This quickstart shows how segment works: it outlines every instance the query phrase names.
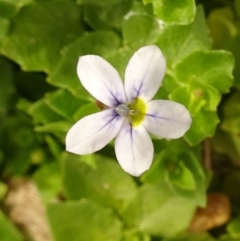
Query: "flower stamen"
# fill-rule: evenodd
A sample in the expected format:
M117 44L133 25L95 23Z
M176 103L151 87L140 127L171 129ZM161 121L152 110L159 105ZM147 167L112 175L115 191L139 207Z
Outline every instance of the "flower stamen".
M127 105L125 104L122 104L118 105L116 108L115 106L115 110L117 113L118 114L122 116L128 116L131 112L131 111Z

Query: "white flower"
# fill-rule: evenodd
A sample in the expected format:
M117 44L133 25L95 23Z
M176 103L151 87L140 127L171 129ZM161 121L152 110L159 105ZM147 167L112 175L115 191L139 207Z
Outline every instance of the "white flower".
M126 69L124 85L117 71L105 60L99 56L93 55L88 55L80 57L77 68L77 72L82 84L89 93L99 101L103 103L105 107L102 111L85 117L78 121L68 132L66 138L66 150L73 153L83 155L92 153L101 149L115 138L115 152L119 163L124 170L134 176L138 176L148 169L152 163L154 151L152 142L148 132L160 137L174 139L183 136L190 127L192 121L188 110L181 104L172 101L164 100L152 100L159 88L165 73L166 65L165 59L160 50L157 46L147 46L139 49L131 58Z

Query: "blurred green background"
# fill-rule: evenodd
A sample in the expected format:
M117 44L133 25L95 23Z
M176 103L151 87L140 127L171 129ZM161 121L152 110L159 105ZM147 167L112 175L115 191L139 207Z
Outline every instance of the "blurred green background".
M240 241L240 0L55 0L0 0L0 163L1 167L0 192L1 205L0 218L0 241L212 241L216 240L233 241ZM65 136L69 128L82 117L97 111L95 101L80 84L76 72L76 67L79 55L94 54L102 56L115 67L123 78L126 66L133 53L141 47L152 44L159 46L167 60L167 70L163 84L156 95L155 99L169 99L184 104L190 112L193 119L192 126L183 138L176 140L168 140L153 138L155 153L153 166L139 178L134 178L124 172L117 163L112 143L94 155L78 156L65 152Z

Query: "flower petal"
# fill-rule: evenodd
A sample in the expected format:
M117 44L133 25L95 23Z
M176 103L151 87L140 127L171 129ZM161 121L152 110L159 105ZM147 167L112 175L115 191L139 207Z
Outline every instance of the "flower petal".
M147 46L141 48L133 55L128 64L125 74L125 89L127 97L129 103L138 97L139 97L147 102L152 99L158 90L162 81L163 77L165 73L166 66L166 62L164 57L160 49L156 46Z
M153 145L151 139L148 133L145 128L141 125L135 128L134 129L127 120L123 125L121 130L118 134L115 140L115 148L116 156L120 165L125 171L134 176L140 176L144 171L148 170L152 162L153 158L153 152L154 154Z
M169 138L173 139L178 138L184 135L191 125L192 120L188 110L181 104L172 101L164 100L154 100L147 103L147 111L146 116L142 124L143 124L148 131L153 134L160 137Z
M110 109L103 111L87 116L78 121L68 132L66 138L66 150L73 153L83 155L92 153L101 149L106 145L116 136L123 124L124 118L116 114L112 109Z
M126 98L123 83L118 73L114 67L109 63L101 57L96 55L87 55L79 58L77 69L77 73L80 80L85 89L94 97L101 102L110 107L114 107L121 103L126 103Z

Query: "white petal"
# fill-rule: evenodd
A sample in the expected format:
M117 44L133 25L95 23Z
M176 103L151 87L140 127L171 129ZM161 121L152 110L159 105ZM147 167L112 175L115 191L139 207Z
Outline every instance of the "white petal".
M120 165L125 171L134 176L140 176L144 171L148 170L151 165L153 158L153 153L154 153L152 141L148 133L144 127L140 126L132 128L132 127L127 120L123 125L121 130L117 136L115 140L115 148L116 156Z
M87 116L80 120L74 125L72 127L68 132L66 138L66 150L73 153L83 155L92 153L101 149L106 145L116 136L123 124L124 118L116 114L114 110L108 109L109 110L102 111L98 113Z
M114 67L100 56L92 55L87 55L79 58L77 69L78 76L82 84L87 91L94 97L101 102L110 107L114 107L121 103L126 103L126 98L123 83L118 73Z
M130 60L127 67L125 75L125 89L127 97L129 103L138 97L139 97L146 101L146 102L152 99L158 90L164 76L166 67L166 62L164 57L160 49L156 46L147 46L139 49L133 56Z
M161 137L174 139L183 136L190 127L192 120L188 110L181 104L172 101L164 100L154 100L147 103L147 111L146 116L142 124L144 125L149 132L157 136Z

